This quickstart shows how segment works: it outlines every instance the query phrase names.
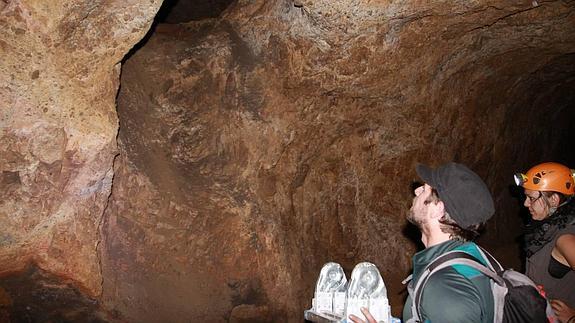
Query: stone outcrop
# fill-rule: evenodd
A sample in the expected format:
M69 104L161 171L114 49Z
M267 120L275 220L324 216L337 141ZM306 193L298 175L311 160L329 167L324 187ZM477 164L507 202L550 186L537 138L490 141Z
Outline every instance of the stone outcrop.
M132 46L141 39L148 30L162 1L53 1L10 0L0 2L0 177L0 228L0 273L17 272L32 264L73 282L91 297L101 294L101 271L97 251L103 212L110 194L113 175L113 159L118 153L116 142L118 127L115 99L119 85L120 61Z

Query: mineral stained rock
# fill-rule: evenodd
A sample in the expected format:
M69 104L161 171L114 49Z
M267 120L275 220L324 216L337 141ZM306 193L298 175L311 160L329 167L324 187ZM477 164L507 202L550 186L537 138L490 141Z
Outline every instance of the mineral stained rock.
M135 321L201 320L214 322L235 321L302 321L302 311L310 306L314 283L323 263L336 260L349 272L358 261L371 261L379 267L388 287L394 314L399 315L404 295L400 281L407 275L415 245L403 232L411 197L411 183L416 179L413 169L417 161L435 164L449 160L465 162L486 178L501 204L508 195L506 182L496 182L511 171L514 160L504 155L512 143L499 140L519 108L508 95L530 86L523 79L562 61L557 70L572 64L575 45L574 7L564 2L488 1L464 2L316 1L237 1L219 18L177 25L159 25L147 43L125 62L118 101L120 157L116 165L113 193L105 216L104 299ZM503 242L511 242L507 230L493 224L490 233ZM516 225L520 218L495 220ZM521 133L515 128L508 135Z
M111 188L114 156L118 153L116 142L118 127L115 99L119 84L120 61L128 51L148 30L162 1L157 0L149 1L50 1L15 0L0 2L0 196L0 274L23 270L30 263L74 282L91 297L101 294L101 271L97 248L100 237L99 228Z
M338 261L349 274L356 263L367 260L377 265L386 283L394 314L399 316L404 295L400 282L408 273L418 237L405 230L416 161L431 164L452 160L464 162L486 179L496 198L498 213L487 229L494 246L514 242L519 221L508 190L508 175L532 162L556 157L553 152L569 153L561 144L562 133L549 125L571 129L574 120L575 8L572 1L497 1L283 0L235 0L219 17L182 24L159 24L146 42L125 57L132 46L143 38L161 4L159 0L56 1L10 0L0 2L0 274L22 271L32 262L50 279L33 274L22 276L49 282L58 277L99 301L120 322L302 322L303 310L309 308L316 277L325 261ZM0 306L23 308L12 279L0 289ZM50 287L37 295L56 293ZM122 86L116 100L120 70ZM95 311L82 300L78 306ZM62 295L76 295L65 288Z

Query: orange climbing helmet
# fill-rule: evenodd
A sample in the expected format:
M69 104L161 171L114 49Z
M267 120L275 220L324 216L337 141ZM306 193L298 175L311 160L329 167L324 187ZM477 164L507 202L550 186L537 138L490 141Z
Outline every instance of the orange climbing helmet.
M519 173L514 175L516 184L530 190L543 191L552 191L561 193L565 195L575 195L575 174L573 170L561 164L553 162L547 162L534 166L528 170L526 174Z

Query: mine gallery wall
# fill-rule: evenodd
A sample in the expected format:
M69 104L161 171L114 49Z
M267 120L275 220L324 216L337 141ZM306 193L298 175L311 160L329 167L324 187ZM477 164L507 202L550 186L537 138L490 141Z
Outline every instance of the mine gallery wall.
M191 322L303 322L303 311L309 308L318 271L328 260L340 263L348 274L359 261L370 261L378 267L386 283L393 314L399 317L406 293L400 281L411 271L411 257L420 247L418 234L405 221L413 196L417 162L435 166L451 160L466 164L486 181L494 197L497 210L480 241L508 266L521 267L519 241L524 218L511 176L540 161L555 160L575 167L574 139L575 109L575 1L547 1L235 0L172 1L146 0L66 1L0 0L0 321L27 322Z

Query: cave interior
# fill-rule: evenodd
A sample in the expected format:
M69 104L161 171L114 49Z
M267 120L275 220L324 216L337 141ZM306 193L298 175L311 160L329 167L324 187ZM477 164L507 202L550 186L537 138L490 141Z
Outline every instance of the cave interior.
M17 112L18 100L4 100L0 191L3 195L0 244L0 322L301 322L310 303L320 266L329 261L339 262L349 276L355 264L366 260L377 265L386 284L393 314L399 317L406 293L400 281L410 273L412 254L422 248L417 230L405 221L417 182L416 163L436 166L449 161L464 163L483 177L494 197L496 212L478 241L508 267L522 268L521 229L528 220L520 189L513 185L512 175L542 161L556 161L575 168L575 1L458 1L454 3L377 0L167 0L146 11L147 24L138 24L139 37L117 39L114 33L101 39L102 49L127 44L113 52L115 59L98 58L91 66L90 57L113 55L90 45L79 45L96 24L107 25L114 15L131 14L132 8L117 1L67 7L70 14L57 15L27 0L0 2L0 21L4 27L0 44L6 57L24 57L27 48L44 49L50 54L31 77L19 78L19 66L2 63L3 80L10 80L0 97L25 97L34 113ZM74 36L62 36L62 43L75 41L72 51L60 52L66 45L50 45L30 23L18 30L19 22L47 12L52 25L91 20ZM92 77L45 67L76 59L79 50ZM91 101L77 99L78 89L100 81L108 90L94 93ZM89 134L61 140L62 145L51 145L59 137L80 133L68 129L84 129ZM91 144L103 129L111 129L104 145ZM29 34L28 47L10 46ZM50 117L46 110L56 109L68 118ZM44 131L27 133L29 123ZM30 16L16 20L18 10ZM73 142L90 149L74 149ZM62 26L50 32L66 33ZM71 192L71 183L81 194Z

